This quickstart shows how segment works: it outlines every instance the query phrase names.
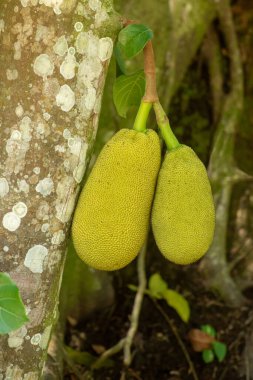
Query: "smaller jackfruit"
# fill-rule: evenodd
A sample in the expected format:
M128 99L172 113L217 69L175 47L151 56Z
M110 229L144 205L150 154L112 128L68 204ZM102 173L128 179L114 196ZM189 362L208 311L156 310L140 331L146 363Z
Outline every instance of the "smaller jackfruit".
M195 153L190 147L181 144L179 147L167 152L158 176L157 187L152 212L152 227L155 239L159 249L164 256L171 261L177 264L190 264L201 258L207 251L212 241L214 232L215 222L215 213L211 189L206 170L204 166Z
M73 242L77 253L84 262L97 269L110 271L119 269L130 263L137 255L144 243L148 230L151 207L155 188L156 180L160 166L161 154L159 139L155 131L138 132L134 130L122 129L112 137L102 150L88 179L81 193L75 212L72 227Z

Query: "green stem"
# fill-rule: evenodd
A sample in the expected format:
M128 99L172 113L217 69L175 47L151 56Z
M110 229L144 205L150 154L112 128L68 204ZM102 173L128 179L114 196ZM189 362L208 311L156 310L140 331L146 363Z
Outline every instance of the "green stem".
M161 132L161 134L166 144L168 150L171 150L176 148L180 146L181 145L172 131L170 125L169 121L166 114L161 105L159 102L155 102L157 103L154 103L154 110L156 114L157 123L159 128Z
M152 103L151 102L147 102L142 100L134 123L133 129L139 132L145 132L146 130L146 125L149 114L150 111L152 107Z

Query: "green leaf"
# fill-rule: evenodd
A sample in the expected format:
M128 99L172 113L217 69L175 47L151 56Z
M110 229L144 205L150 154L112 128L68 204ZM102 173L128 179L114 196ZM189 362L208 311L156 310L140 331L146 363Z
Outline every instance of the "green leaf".
M168 289L163 294L164 299L165 299L169 306L171 306L178 314L183 321L187 323L189 321L190 315L190 309L188 301L180 294L174 290Z
M126 117L127 112L130 107L135 105L139 105L144 94L145 88L145 78L143 70L141 70L134 74L129 76L123 75L119 76L116 80L114 84L113 91L113 98L118 114L123 117Z
M114 50L114 54L116 61L117 64L116 73L117 78L118 76L124 74L125 76L127 71L126 68L126 63L123 55L121 50L118 43L117 45L116 43Z
M88 352L84 351L83 352L77 351L68 346L65 346L65 350L69 358L76 363L82 365L84 365L89 368L95 363L98 358ZM96 370L97 369L104 367L111 367L114 365L114 361L110 359L106 359L98 366L96 366Z
M0 334L6 334L21 327L25 322L30 321L26 315L25 308L20 297L19 290L15 283L11 279L9 275L4 273L0 273Z
M203 351L202 354L202 358L205 363L208 364L212 362L213 362L214 358L214 354L212 350L208 349L207 349Z
M212 326L207 324L208 325L202 325L201 327L201 331L202 331L211 336L214 337L216 336L216 331Z
M132 58L136 55L141 51L142 51L145 46L147 42L153 38L153 33L151 29L145 25L141 24L131 24L126 27L120 31L118 38L118 48L121 52L123 56L124 56L128 59Z
M166 290L167 290L168 286L167 284L158 273L154 273L149 279L149 284L148 284L151 295L152 296L159 299L163 298L163 295Z
M226 356L227 352L227 348L226 344L216 341L215 340L212 344L213 349L215 354L218 359L219 362L222 362Z
M128 286L129 289L135 292L139 289L138 288L136 285L130 284Z
M87 366L88 367L89 367L95 362L97 358L89 353L90 352L83 352L77 351L68 346L65 346L65 350L69 358L73 360L75 363Z

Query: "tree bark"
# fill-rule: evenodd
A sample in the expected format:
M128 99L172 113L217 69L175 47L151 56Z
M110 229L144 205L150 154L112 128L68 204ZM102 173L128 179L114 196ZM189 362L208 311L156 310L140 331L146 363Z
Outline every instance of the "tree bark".
M97 0L82 1L72 0L45 1L41 0L7 0L0 7L0 43L1 47L0 90L0 145L1 149L0 172L0 253L1 271L9 274L19 287L30 321L20 329L0 338L0 379L40 379L52 328L57 318L57 304L65 256L66 244L72 215L82 179L86 169L96 134L106 72L113 48L113 41L119 28L118 18L113 9L112 0L104 2Z

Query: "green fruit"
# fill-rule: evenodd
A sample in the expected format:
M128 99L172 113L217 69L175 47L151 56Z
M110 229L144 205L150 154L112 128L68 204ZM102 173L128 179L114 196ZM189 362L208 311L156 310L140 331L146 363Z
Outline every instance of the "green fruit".
M201 258L207 251L212 241L214 232L215 222L215 213L211 189L206 170L203 164L191 148L187 146L182 145L171 151L167 152L159 174L155 198L152 213L152 226L155 239L158 246L162 254L171 261L177 264L190 264Z
M97 269L110 271L119 269L127 265L136 257L142 246L147 235L152 201L154 193L157 175L160 167L161 155L159 139L156 132L148 130L144 133L126 129L122 129L107 143L101 152L80 196L74 216L72 228L73 242L78 255L89 265Z

